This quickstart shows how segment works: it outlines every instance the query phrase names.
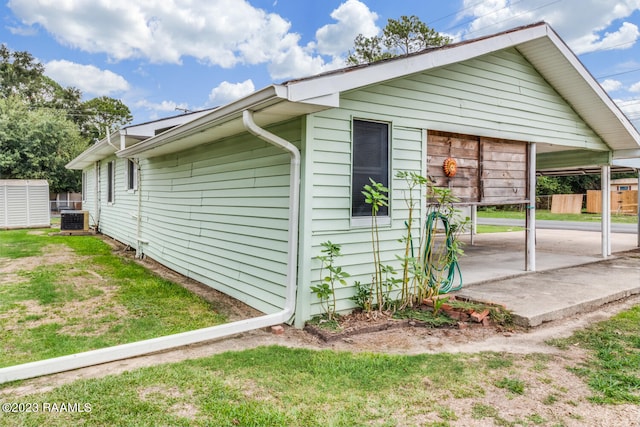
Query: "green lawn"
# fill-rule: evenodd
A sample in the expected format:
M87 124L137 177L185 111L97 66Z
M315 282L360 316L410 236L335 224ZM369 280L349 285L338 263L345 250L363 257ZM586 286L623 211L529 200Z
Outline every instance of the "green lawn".
M196 329L226 322L226 318L211 304L174 283L159 277L130 259L114 253L108 245L95 236L57 236L48 234L51 230L40 231L12 230L0 232L0 330L0 366L7 366L101 348Z
M271 346L221 354L195 360L144 368L98 379L80 380L47 392L14 397L11 393L2 395L3 402L22 401L40 405L53 402L69 402L90 405L91 413L15 413L0 415L0 426L17 425L126 425L149 426L161 425L190 426L291 426L418 425L438 426L459 425L454 422L464 415L487 425L523 426L580 424L581 416L563 413L563 408L580 405L568 395L564 374L549 374L550 367L561 362L565 357L540 354L518 355L503 353L395 355L308 350ZM640 404L640 305L578 333L570 338L553 342L562 348L581 346L587 349L589 357L570 369L582 376L593 390L592 400L601 404ZM520 399L531 402L532 410L515 418L483 400L488 393L502 394L505 401Z

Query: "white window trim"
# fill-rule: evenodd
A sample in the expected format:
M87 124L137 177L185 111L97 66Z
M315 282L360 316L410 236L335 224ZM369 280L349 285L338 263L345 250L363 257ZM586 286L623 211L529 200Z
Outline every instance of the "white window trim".
M114 205L116 197L116 160L111 160L113 161L108 162L107 171L108 176L107 177L107 205ZM113 165L111 167L111 176L109 176L109 165ZM111 200L109 200L109 193L111 193Z
M136 162L130 159L126 159L125 182L125 188L127 192L134 193L138 190L138 170ZM133 171L133 183L132 187L130 187L130 171Z
M387 188L389 188L388 213L389 214L377 216L377 225L380 227L391 227L392 212L391 193L392 178L391 174L392 168L392 122L388 121L352 116L351 119L351 142L352 146L351 155L351 166L353 169L353 158L354 154L353 145L353 124L354 120L365 121L370 122L388 124L388 176L387 178L388 182ZM371 228L373 225L373 216L353 216L350 208L350 228ZM353 185L352 169L350 176L351 185ZM350 206L352 206L352 201L350 198ZM352 191L350 191L350 197L352 197Z
M361 216L359 217L351 217L350 224L351 228L371 228L373 225L373 216ZM377 216L377 225L380 227L389 227L391 224L391 216Z

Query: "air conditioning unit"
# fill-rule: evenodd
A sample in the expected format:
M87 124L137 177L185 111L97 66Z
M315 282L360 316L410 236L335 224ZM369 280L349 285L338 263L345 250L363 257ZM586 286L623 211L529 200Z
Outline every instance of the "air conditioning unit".
M70 231L89 231L89 214L87 211L75 210L62 210L61 213L61 224L60 228L61 232Z

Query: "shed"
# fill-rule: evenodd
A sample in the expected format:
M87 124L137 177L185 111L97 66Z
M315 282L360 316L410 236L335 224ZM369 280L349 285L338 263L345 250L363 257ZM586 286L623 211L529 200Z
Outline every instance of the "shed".
M50 227L49 186L47 180L0 180L0 228L6 229L17 228L43 228Z
M134 127L120 131L120 147L105 139L73 160L66 167L83 170L84 209L89 211L97 228L176 271L226 293L266 313L294 313L297 326L323 310L310 288L320 278L320 256L324 240L342 245L341 266L357 281L371 280L372 266L370 235L372 221L360 193L370 176L390 188L389 208L379 217L382 263L396 265L408 214L403 196L407 189L405 181L395 177L398 171L416 172L449 187L467 204L523 203L529 214L527 260L535 260L535 172L573 167L595 167L607 172L613 159L640 157L640 135L556 33L543 22L372 64L351 67L268 87L167 130L136 138ZM354 286L337 288L338 311L353 309ZM453 177L442 173L443 159L456 158L459 172ZM423 218L427 208L423 203L414 214ZM167 129L160 121L156 128Z

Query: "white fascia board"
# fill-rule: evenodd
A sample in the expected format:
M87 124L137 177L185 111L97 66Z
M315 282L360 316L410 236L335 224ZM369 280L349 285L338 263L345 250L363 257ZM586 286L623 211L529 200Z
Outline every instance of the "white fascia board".
M89 166L94 162L109 157L117 151L117 147L112 141L121 135L120 131L119 131L111 135L111 143L105 138L94 144L64 166L66 169L77 170L82 170Z
M465 42L449 47L436 48L430 51L401 58L397 58L339 72L288 83L290 101L297 102L303 102L308 99L318 98L332 94L339 93L378 83L467 60L486 54L515 46L528 41L547 36L550 28L545 24L540 25L465 43Z
M270 101L287 100L287 88L279 85L271 85L246 97L211 111L207 114L196 119L173 128L157 136L152 137L133 146L117 153L117 157L134 157L146 151L181 139L222 122L241 116L243 110L248 109L259 109L261 105Z
M640 154L639 152L639 156L635 158L621 159L614 159L612 163L613 166L616 166L627 167L640 170Z
M614 160L619 159L629 159L631 160L640 159L640 148L638 149L619 150L613 151L613 158Z

